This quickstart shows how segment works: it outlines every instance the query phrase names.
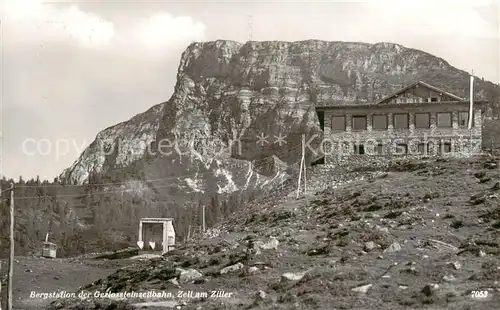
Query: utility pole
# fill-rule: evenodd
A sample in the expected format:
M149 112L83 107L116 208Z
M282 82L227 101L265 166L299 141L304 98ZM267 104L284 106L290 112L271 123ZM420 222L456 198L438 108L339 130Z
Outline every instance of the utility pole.
M202 224L203 232L207 231L206 230L205 217L205 205L203 205L202 208Z
M297 192L296 198L298 199L300 194L300 190L302 175L302 173L304 169L304 163L305 141L305 137L303 134L302 139L302 151L300 167L298 183Z
M468 125L468 129L471 130L473 121L473 111L474 93L474 89L473 91L474 85L474 73L472 69L472 72L470 76L470 103L469 114Z
M12 310L12 301L13 297L12 296L13 276L14 254L14 185L15 184L11 183L10 192L10 256L9 260L8 295L8 310Z
M304 195L306 195L307 187L307 179L306 175L307 167L305 160L305 135L303 135L302 140L302 151L303 157L302 157L303 162L304 176Z
M2 300L1 296L2 296L1 292L2 286L2 278L3 280L1 269L2 264L0 260L0 310L2 310ZM0 207L2 206L3 202L1 198L2 196L2 185L0 180Z

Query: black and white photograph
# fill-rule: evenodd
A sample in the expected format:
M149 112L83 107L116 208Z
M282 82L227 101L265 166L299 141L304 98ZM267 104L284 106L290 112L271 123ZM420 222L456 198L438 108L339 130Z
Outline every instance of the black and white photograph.
M500 2L496 0L268 0L0 0L0 310L115 309L237 310L241 309L298 310L373 309L500 310Z

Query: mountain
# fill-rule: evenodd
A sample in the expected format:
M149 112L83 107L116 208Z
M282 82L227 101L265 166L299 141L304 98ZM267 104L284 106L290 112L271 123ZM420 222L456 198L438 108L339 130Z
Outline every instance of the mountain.
M103 130L72 166L65 170L55 184L30 180L16 182L16 235L16 253L36 253L48 231L52 241L60 246L59 255L65 256L122 247L135 244L139 217L172 217L176 219L176 230L180 240L190 232L190 227L201 225L202 207L206 207L206 226L211 227L252 200L263 201L262 194L288 195L284 188L296 187L296 175L301 152L301 134L315 149L322 137L314 105L323 101L336 102L371 102L417 80L421 80L463 97L468 97L469 79L468 73L453 67L444 60L424 52L389 43L374 44L309 40L298 42L248 42L244 44L231 41L219 41L191 44L182 55L174 93L168 101L154 106L129 120ZM490 99L497 115L499 86L476 78L476 99ZM500 145L498 125L490 126L485 126L485 147ZM8 207L0 215L0 244L8 240ZM308 173L308 188L322 187L324 182ZM310 163L322 156L307 148L306 159ZM3 188L7 188L12 180L1 180Z
M277 189L292 181L297 172L301 154L301 141L304 135L312 149L306 148L306 161L310 163L322 157L317 151L322 135L314 106L327 100L331 104L372 102L418 80L420 80L468 99L469 85L469 74L452 66L444 60L424 52L391 43L374 44L309 40L298 42L247 42L219 41L191 44L182 54L174 92L170 99L129 120L102 131L74 164L60 175L61 184L85 184L82 198L66 204L73 212L71 216L78 219L74 234L80 236L82 227L93 229L93 236L116 236L106 244L134 244L137 222L140 217L176 217L178 236L187 236L191 226L201 225L201 206L207 206L207 225L212 226L249 201L268 193L281 194ZM476 78L475 98L492 100L496 112L500 86Z
M232 192L254 186L262 185L277 177L282 168L299 161L301 133L306 133L308 138L321 133L314 109L315 103L323 101L344 102L372 102L416 80L421 80L466 98L469 90L469 74L452 66L444 60L424 52L391 43L328 42L315 40L295 42L248 42L220 41L192 43L182 55L174 93L170 99L127 121L106 129L99 133L94 141L71 166L61 174L60 179L67 183L78 184L87 183L91 173L106 175L110 170L123 169L135 162L149 160L141 170L145 180L189 175L181 181L181 187L192 192ZM500 88L492 83L477 78L476 93L478 98L497 101ZM259 135L266 135L268 143L258 144ZM278 136L283 136L286 144L275 143ZM158 156L158 144L165 154ZM315 159L317 154L310 154L309 160ZM319 137L312 144L319 142Z

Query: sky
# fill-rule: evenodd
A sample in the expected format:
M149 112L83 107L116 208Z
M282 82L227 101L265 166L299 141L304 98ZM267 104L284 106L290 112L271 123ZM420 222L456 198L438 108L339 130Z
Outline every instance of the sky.
M422 50L447 60L452 65L496 83L500 82L499 65L499 19L498 0L338 1L162 1L98 0L78 1L0 0L1 40L1 78L0 174L10 178L39 178L51 180L74 162L82 151L93 141L97 133L105 128L126 120L158 103L166 101L172 95L181 54L191 42L224 39L242 42L275 40L294 41L312 39L332 41L391 42ZM70 141L68 150L64 148L64 141Z

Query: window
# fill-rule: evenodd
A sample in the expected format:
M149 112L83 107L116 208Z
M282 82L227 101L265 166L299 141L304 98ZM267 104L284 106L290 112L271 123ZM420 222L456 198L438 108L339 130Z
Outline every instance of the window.
M408 145L404 143L399 143L396 145L395 154L396 155L404 155L408 153Z
M344 143L339 144L340 150L342 153L347 152L349 152L349 148L353 145L351 143L347 142L342 142Z
M430 100L430 102L437 102L438 100L438 98L436 97L431 97Z
M345 131L346 126L345 117L346 116L333 116L332 118L331 127L332 131Z
M367 122L366 115L356 115L352 117L352 129L355 130L366 130L367 124Z
M383 155L384 151L383 153L384 149L383 151L383 144L379 144L375 146L375 154L379 155Z
M428 150L427 149L427 144L423 143L419 143L418 145L418 149L417 150L419 155L427 155Z
M459 127L468 127L469 116L469 112L461 112L463 111L459 112ZM472 118L472 126L474 126L474 118Z
M437 150L436 145L436 141L428 141L426 147L427 155L433 156L431 155L436 155Z
M443 154L450 153L451 153L451 143L449 142L446 142L442 143L441 151Z
M437 113L437 127L452 127L452 113L447 112L445 113Z
M430 128L430 114L428 113L415 113L415 128Z
M380 130L387 129L387 115L383 114L379 114L377 115L373 115L373 129Z
M319 121L320 125L320 129L324 131L324 112L322 111L318 111L317 114Z
M406 113L402 114L394 114L394 128L397 129L403 129L408 128L409 120L409 115Z
M364 145L360 144L355 144L354 147L354 152L355 154L359 154L361 155L365 154Z

